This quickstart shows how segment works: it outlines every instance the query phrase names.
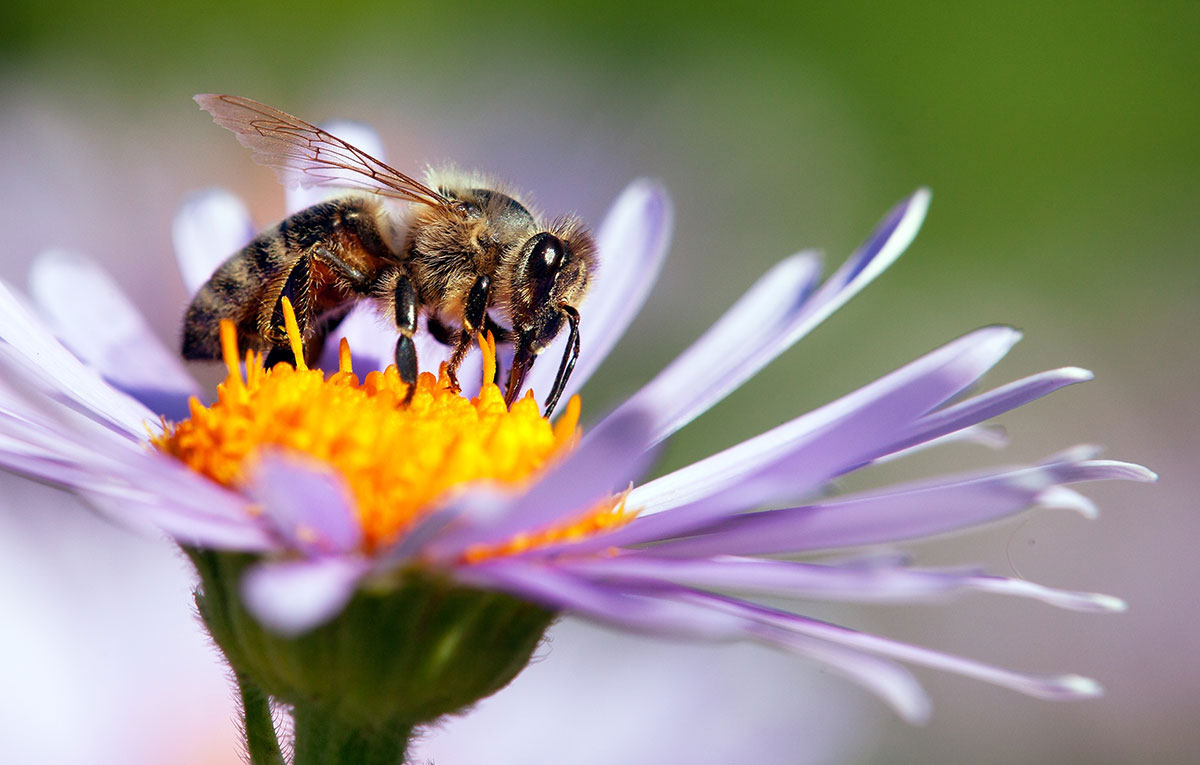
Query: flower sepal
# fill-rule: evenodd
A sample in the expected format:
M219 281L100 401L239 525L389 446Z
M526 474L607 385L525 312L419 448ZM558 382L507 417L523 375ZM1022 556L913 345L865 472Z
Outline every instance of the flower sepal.
M195 599L203 622L239 677L293 710L296 762L399 762L413 728L464 709L504 687L523 669L557 614L508 595L465 587L435 573L413 570L360 588L336 618L301 635L286 637L266 628L247 611L240 596L243 576L260 558L254 555L184 548L201 576Z

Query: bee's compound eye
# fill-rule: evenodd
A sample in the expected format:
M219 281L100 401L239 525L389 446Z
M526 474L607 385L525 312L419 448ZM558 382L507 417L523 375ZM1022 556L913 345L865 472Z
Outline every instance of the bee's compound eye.
M542 232L535 237L535 243L530 253L529 266L531 275L536 278L552 274L561 269L565 261L567 253L566 248L562 241L552 234Z

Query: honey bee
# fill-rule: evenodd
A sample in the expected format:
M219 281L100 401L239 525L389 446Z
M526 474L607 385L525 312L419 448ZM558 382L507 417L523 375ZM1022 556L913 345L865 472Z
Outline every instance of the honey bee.
M423 313L432 336L453 349L446 368L453 385L476 332L488 330L514 350L505 396L511 406L537 357L568 324L570 336L544 410L547 418L553 411L580 353L578 309L597 266L594 239L575 216L544 222L511 193L455 173L430 173L426 186L322 129L254 100L228 95L197 94L195 101L252 152L257 163L272 167L285 185L344 187L353 193L308 207L262 233L223 263L196 295L184 318L182 353L188 359L220 358L219 321L227 318L235 322L240 348L265 352L268 365L293 358L283 329L282 297L292 303L310 358L318 357L325 337L359 300L373 301L394 321L398 336L393 357L400 376L413 392L419 368L413 337Z

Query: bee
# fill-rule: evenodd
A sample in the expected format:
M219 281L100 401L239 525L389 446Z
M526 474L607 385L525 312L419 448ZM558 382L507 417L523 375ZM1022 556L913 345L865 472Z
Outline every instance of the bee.
M579 356L579 307L597 266L593 237L574 215L545 223L513 194L466 176L431 173L426 186L335 136L284 112L246 98L203 93L194 100L254 154L254 161L273 168L283 184L346 188L349 194L304 209L265 231L221 265L194 298L184 318L182 353L188 359L220 358L219 320L233 320L241 348L265 352L268 365L293 358L284 332L282 298L290 300L306 343L305 356L318 357L325 337L358 301L372 301L393 321L398 334L393 360L411 398L419 370L414 337L422 313L433 337L452 348L446 371L457 388L457 370L469 351L475 333L487 330L514 349L504 399L511 406L536 358L568 324L570 334L544 413L550 417Z

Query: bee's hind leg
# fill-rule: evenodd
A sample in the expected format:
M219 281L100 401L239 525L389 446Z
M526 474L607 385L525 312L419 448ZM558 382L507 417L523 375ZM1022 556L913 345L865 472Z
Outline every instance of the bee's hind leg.
M302 338L307 333L310 311L309 300L312 272L311 255L302 255L297 261L288 276L273 309L270 327L272 331L269 337L280 338L271 347L265 358L265 368L270 369L281 361L295 367L296 359L284 332L285 316L283 308L283 297L291 303Z

